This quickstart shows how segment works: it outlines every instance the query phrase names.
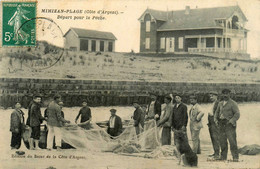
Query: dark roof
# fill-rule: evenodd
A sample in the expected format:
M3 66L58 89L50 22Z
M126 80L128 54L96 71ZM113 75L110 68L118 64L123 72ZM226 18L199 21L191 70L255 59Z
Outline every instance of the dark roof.
M79 39L80 38L94 38L101 39L116 40L116 38L113 33L109 32L98 31L94 30L85 29L75 28L70 28L64 36L65 37L69 31L73 31Z
M239 6L230 6L226 7L204 8L190 9L189 14L185 14L185 10L171 11L160 11L151 9L147 9L144 13L139 19L146 13L149 13L157 20L167 21L159 27L158 30L172 30L191 29L212 28L221 28L221 26L216 23L215 20L218 19L226 19L232 16L232 15L236 10L242 16L243 20L247 21L247 19L243 13ZM168 17L167 15L168 12Z
M147 13L145 12L149 13L157 20L167 21L167 11L163 11L151 9L148 9L144 12ZM140 19L142 16L139 18Z

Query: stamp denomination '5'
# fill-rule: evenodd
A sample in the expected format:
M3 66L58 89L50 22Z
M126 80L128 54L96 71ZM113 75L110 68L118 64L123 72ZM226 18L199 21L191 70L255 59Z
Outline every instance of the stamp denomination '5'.
M35 46L36 42L36 31L35 22L30 22L31 25L29 25L26 27L21 28L24 22L25 22L33 18L36 18L36 2L3 2L2 7L3 14L2 21L2 33L3 31L2 42L3 46Z

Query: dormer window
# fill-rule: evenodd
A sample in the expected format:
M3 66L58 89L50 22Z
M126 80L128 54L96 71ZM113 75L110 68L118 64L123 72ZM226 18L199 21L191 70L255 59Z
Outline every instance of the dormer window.
M223 27L224 27L224 20L220 19L219 20L215 20L217 25Z
M150 32L150 29L151 21L146 21L146 32Z
M239 20L237 16L235 14L232 18L232 29L239 29Z

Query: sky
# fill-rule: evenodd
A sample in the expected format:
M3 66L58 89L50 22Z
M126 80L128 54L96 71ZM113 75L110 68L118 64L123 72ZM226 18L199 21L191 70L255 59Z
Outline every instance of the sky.
M53 1L49 0L38 0L37 16L42 16L52 18L62 30L63 34L64 34L72 27L112 32L117 38L115 51L120 52L129 52L132 50L139 53L140 29L140 24L138 19L147 8L162 10L181 10L185 9L185 6L190 6L191 9L198 8L204 8L239 5L248 20L246 27L249 30L247 44L248 53L251 54L251 57L260 59L260 49L259 45L260 39L260 1L254 0L237 0L239 1L231 0L218 0L214 1L210 0L142 0L78 0L69 0L65 1L57 0ZM118 15L113 14L105 15L106 19L104 20L89 20L85 19L81 20L65 19L57 19L57 15L70 16L88 16L91 18L94 16L99 16L99 14L90 14L91 10L98 11L98 10L115 11L119 11ZM88 14L67 14L47 13L43 13L41 9L62 9L83 10L83 11L87 10Z

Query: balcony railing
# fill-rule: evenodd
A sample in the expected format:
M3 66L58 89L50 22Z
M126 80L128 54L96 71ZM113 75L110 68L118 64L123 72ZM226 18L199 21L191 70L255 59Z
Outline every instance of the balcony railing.
M206 48L188 48L188 52L191 53L210 53L225 52L240 53L246 53L246 50L241 49L237 50L234 50L230 48L216 48L216 49L213 47L210 47Z
M231 35L245 36L244 35L244 33L245 31L241 29L225 29L224 32L224 34Z

